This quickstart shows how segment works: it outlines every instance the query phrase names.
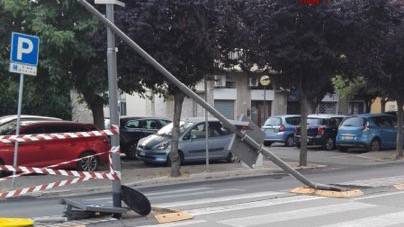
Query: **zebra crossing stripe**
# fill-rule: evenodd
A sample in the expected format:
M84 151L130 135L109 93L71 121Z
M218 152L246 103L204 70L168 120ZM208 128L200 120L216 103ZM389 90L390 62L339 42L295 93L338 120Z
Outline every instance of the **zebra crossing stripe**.
M377 216L363 218L354 220L327 225L323 226L324 227L361 227L366 226L379 227L383 227L396 225L404 223L404 211L400 212L391 213ZM404 225L399 225L402 226Z
M322 197L301 196L293 196L289 197L275 199L271 199L259 201L240 203L232 205L219 206L202 208L188 210L186 211L194 216L220 213L229 212L248 209L268 207L279 205L309 201L324 199L326 198Z
M362 203L352 202L337 204L307 208L283 212L278 212L269 214L252 216L240 218L229 219L217 222L234 227L246 227L254 225L265 225L269 226L269 224L278 222L295 220L320 216L351 211L355 210L366 209L377 207L376 205ZM341 227L341 225L335 225L335 227ZM346 227L350 226L351 225L346 225ZM359 225L362 226L367 226L365 225ZM404 218L402 221L404 222Z
M240 194L232 196L219 197L215 197L203 199L190 200L177 202L158 204L155 206L159 207L168 208L185 206L194 205L198 205L212 203L231 201L235 200L250 199L263 197L270 196L275 196L279 195L286 194L285 192L276 192L271 191L267 192L260 192L244 194Z

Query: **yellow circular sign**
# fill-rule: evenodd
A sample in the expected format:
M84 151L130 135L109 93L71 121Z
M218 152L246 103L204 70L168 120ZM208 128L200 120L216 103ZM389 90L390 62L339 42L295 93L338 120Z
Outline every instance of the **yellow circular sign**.
M268 86L271 82L270 77L267 75L265 75L261 77L260 80L260 84L263 86Z

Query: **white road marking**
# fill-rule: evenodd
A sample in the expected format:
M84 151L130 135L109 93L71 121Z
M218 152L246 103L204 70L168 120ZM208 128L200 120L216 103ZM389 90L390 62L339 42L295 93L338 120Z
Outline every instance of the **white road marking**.
M164 207L162 208L176 207L192 205L209 204L209 203L222 202L237 200L246 199L250 199L268 196L274 196L278 195L285 194L284 192L275 192L269 191L271 192L261 192L245 194L233 195L234 196L217 197L202 199L191 200L183 201L168 203L157 204L156 207Z
M392 196L402 194L404 194L404 191L397 191L399 192L394 192L378 194L366 196L355 198L354 198L350 200L357 201L358 201L370 199L383 197Z
M364 186L373 187L390 186L394 184L403 183L404 181L404 176L393 176L391 177L374 178L370 179L362 180L351 181L340 183L342 185L355 185Z
M325 227L361 227L365 226L380 227L390 226L404 223L404 211L400 212L392 213L376 216L363 218L339 223L328 225L322 226Z
M188 192L192 192L206 190L212 189L213 188L205 187L200 187L196 188L183 189L173 190L169 190L157 192L147 193L145 193L145 195L150 196L161 195L170 194L181 193Z
M278 205L307 201L323 199L326 199L323 197L301 196L291 196L293 197L288 197L268 200L258 201L251 202L231 205L212 207L201 208L189 210L185 211L190 213L194 216L211 214L227 212L241 210L256 208L267 207Z
M259 215L240 218L229 219L217 222L219 223L227 225L234 227L245 227L255 225L265 225L270 226L267 224L285 221L296 220L306 218L326 215L331 214L339 213L356 210L376 207L376 205L366 204L365 203L347 202L349 203L337 204L308 208L306 208L290 211L273 213L264 215ZM365 226L364 224L360 226Z
M151 225L147 225L137 226L140 227L170 227L183 226L197 224L201 223L205 223L208 221L204 220L191 220L189 221L183 221L172 223L161 224Z
M210 190L197 192L187 193L177 194L173 194L157 196L151 196L152 198L157 199L169 198L180 197L190 196L201 195L214 194L230 192L241 192L244 190L238 189L222 189L220 190ZM147 193L146 195L148 195Z

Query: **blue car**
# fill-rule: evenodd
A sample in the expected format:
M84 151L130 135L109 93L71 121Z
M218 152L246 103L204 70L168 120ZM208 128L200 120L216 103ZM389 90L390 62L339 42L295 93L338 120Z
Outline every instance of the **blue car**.
M341 151L346 151L350 148L364 148L370 151L378 151L382 149L396 148L396 117L388 114L360 114L362 115L353 116L346 119L342 122L339 128L336 141L337 148Z
M297 126L299 126L300 122L300 115L283 115L281 116L275 116L268 118L262 127L262 129L265 134L264 145L269 147L272 143L277 142L284 143L286 146L295 146L294 135Z

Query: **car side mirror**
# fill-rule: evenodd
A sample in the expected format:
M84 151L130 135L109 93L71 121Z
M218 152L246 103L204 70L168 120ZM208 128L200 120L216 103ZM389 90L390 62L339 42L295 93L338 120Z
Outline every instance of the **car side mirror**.
M185 135L184 135L182 139L183 140L190 140L190 134L189 133Z

